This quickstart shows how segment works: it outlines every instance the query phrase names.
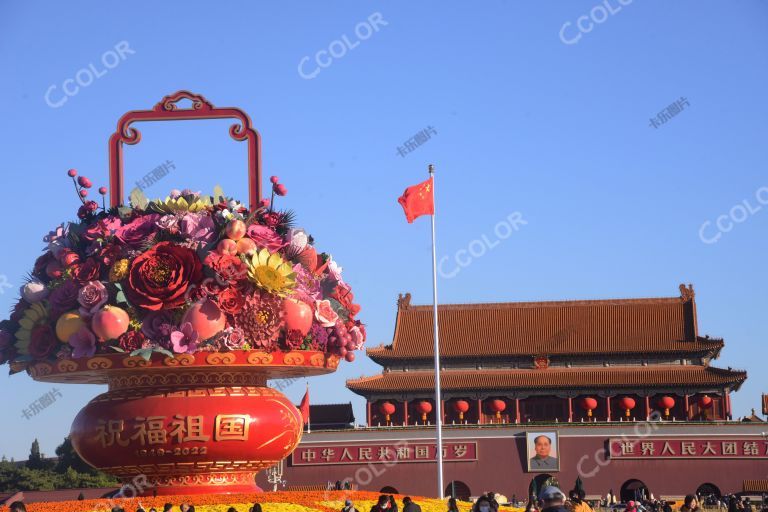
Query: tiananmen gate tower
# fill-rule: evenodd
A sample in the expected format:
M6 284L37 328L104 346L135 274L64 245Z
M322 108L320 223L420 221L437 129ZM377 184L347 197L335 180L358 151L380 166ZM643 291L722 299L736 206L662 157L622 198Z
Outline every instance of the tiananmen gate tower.
M700 334L697 323L696 300L692 286L679 285L679 296L659 298L439 305L446 496L475 496L488 490L523 497L552 481L569 490L578 476L591 496L604 495L611 489L622 498L679 496L698 491L705 493L756 492L768 483L768 443L763 422L753 415L753 422L733 422L730 397L748 377L745 371L711 365L724 347L724 340ZM411 305L410 293L399 296L392 344L368 348L367 355L383 368L380 374L347 381L347 388L366 399L366 427L309 432L287 462L284 475L290 485L316 485L339 480L367 490L433 495L436 467L432 306Z

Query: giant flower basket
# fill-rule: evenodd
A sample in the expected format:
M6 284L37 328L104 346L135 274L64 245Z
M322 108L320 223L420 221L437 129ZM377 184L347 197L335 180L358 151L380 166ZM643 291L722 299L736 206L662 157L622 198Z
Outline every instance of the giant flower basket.
M71 432L73 445L82 458L95 467L126 480L147 479L147 493L176 494L255 492L255 474L285 458L298 445L304 428L301 413L284 395L266 385L270 379L326 374L335 371L341 360L351 361L365 341L365 332L350 288L342 278L340 265L328 254L319 252L307 232L296 226L293 212L275 209L275 200L288 192L276 176L271 177L271 199L261 199L260 140L248 116L237 108L214 108L205 98L183 91L164 98L152 110L127 112L110 139L110 189L100 187L101 204L90 199L92 181L70 169L80 202L76 220L57 227L44 238L48 246L36 262L9 319L0 323L0 363L9 362L12 373L26 371L33 379L46 382L108 384L108 391L92 400L75 418ZM123 204L123 144L137 144L141 133L130 125L135 121L231 118L238 120L229 130L234 140L247 141L249 158L249 201L247 205L225 196L218 188L212 197L188 190L173 190L167 198L150 201L135 190L127 206ZM180 99L192 100L191 108L180 108Z

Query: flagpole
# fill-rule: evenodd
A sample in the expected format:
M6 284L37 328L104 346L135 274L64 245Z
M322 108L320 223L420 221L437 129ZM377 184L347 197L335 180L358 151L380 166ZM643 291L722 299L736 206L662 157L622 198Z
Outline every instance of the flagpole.
M438 491L437 498L442 499L444 492L443 467L442 416L441 384L440 383L440 363L439 340L438 317L437 274L437 268L435 227L436 207L434 177L434 164L429 164L428 168L431 179L432 177L433 211L433 215L431 216L432 246L433 286L433 326L434 348L435 382L435 400L437 443L438 487Z
M307 433L311 433L311 420L309 412L309 406L308 404L307 423ZM308 380L306 383L306 392L308 396Z

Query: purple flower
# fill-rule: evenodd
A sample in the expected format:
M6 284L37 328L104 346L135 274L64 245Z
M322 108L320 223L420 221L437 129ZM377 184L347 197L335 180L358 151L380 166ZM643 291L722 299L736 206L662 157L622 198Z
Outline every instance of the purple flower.
M96 336L85 326L83 326L75 333L71 335L68 341L69 344L72 349L72 357L76 358L83 357L90 357L94 355L96 351Z
M130 247L139 249L142 246L148 237L156 231L156 223L160 216L159 214L149 214L137 218L125 225L118 227L115 231L116 238Z
M172 189L169 195L171 199L177 199L181 196L182 192L178 189Z
M173 315L170 310L151 311L146 315L143 321L141 329L142 333L150 340L159 342L168 338L174 329L173 320Z
M328 340L328 331L319 324L313 322L310 333L312 339L311 343L314 350L320 350L324 351L326 348Z
M175 330L171 333L170 338L173 352L178 353L185 353L192 354L198 349L198 341L199 335L188 321L181 325L180 330Z
M322 299L322 291L319 280L312 273L299 263L295 265L292 269L296 276L296 287L293 296L298 299L311 304L318 300Z
M50 313L52 318L56 318L68 310L73 309L77 306L78 295L79 291L78 286L72 279L66 281L51 292L49 296L49 301L51 310Z
M83 287L79 290L78 297L78 301L81 306L79 310L82 316L88 318L92 316L101 309L102 306L108 302L108 291L102 282L98 281L90 281L85 283Z
M188 238L194 241L207 244L216 239L217 235L215 223L211 217L205 214L192 213L188 213L181 219L181 229L183 234Z

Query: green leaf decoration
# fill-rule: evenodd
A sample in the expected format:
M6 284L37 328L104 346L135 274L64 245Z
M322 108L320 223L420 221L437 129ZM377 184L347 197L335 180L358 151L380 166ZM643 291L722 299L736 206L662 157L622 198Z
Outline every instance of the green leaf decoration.
M174 354L170 351L162 347L158 346L153 348L153 352L157 352L172 358L174 357Z
M107 347L117 352L121 353L125 353L126 351L120 347L115 346L111 345L112 346Z
M143 191L138 188L134 188L129 195L129 199L130 203L133 207L141 210L145 210L149 202L146 196Z
M345 321L345 322L349 320L349 313L336 299L330 298L328 299L333 310L338 314L341 319Z
M146 349L139 349L135 350L130 353L130 356L141 356L144 360L149 361L151 357L153 350L148 348Z

